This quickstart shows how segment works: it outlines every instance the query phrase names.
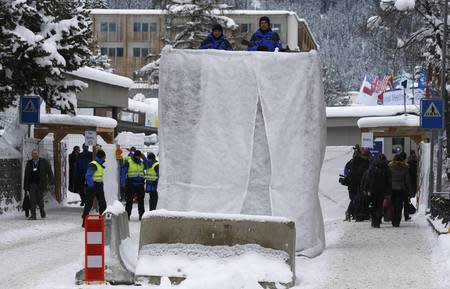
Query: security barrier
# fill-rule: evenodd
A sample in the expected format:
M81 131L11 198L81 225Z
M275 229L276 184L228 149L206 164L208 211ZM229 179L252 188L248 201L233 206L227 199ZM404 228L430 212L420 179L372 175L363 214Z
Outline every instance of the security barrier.
M264 248L272 249L286 252L289 257L287 261L292 273L292 279L290 283L284 284L286 288L293 286L295 281L295 223L285 218L260 216L195 213L176 212L159 210L146 213L141 223L139 249L139 260L146 250L141 250L143 246L151 244L198 244L208 246L229 246L253 244L257 244ZM159 284L162 276L136 276L136 280L141 281L147 277L149 283ZM174 285L183 281L173 276L166 276ZM270 282L259 282L263 288L271 288L275 285Z
M104 218L100 215L89 215L85 217L85 260L84 281L88 283L91 282L105 282L104 261Z

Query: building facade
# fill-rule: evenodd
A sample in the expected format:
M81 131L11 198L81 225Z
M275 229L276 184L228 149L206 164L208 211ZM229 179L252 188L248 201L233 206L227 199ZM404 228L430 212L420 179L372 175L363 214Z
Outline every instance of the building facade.
M112 65L119 75L133 77L134 72L152 60L152 56L158 55L165 44L163 39L166 33L164 14L162 10L131 10L109 9L93 9L91 13L93 24L93 31L98 43L101 53L109 56ZM242 38L249 39L254 31L258 28L259 18L265 15L270 17L273 31L278 32L283 43L283 47L288 47L293 50L308 51L319 48L306 22L294 13L289 11L236 10L226 11L226 15L233 19L239 26ZM238 44L236 49L246 49ZM238 38L235 43L240 43Z

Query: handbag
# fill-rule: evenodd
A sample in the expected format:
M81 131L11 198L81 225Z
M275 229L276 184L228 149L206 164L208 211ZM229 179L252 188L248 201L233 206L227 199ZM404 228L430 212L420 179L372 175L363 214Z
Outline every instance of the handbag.
M408 203L407 205L408 213L410 214L414 214L416 213L416 209L414 205L412 203Z
M30 209L30 198L28 194L25 194L23 201L22 208L25 211Z

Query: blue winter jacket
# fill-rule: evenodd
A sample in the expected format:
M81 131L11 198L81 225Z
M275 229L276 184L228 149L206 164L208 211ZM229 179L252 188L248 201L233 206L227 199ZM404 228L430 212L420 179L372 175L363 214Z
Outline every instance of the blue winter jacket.
M87 170L86 177L86 183L89 188L91 188L95 185L94 184L93 176L97 168L95 165L89 165ZM97 157L94 159L101 165L103 165L103 160Z
M200 49L207 49L226 50L233 50L229 41L225 38L223 34L219 38L215 38L211 32L206 39L202 42L199 48Z
M259 29L252 35L250 42L251 42L248 48L248 51L268 51L273 52L277 48L282 49L282 45L281 40L278 34L270 29L266 30L265 32Z
M84 149L78 156L76 163L76 169L78 170L78 174L81 175L85 175L88 169L89 164L92 160L93 154L88 149Z
M126 162L125 162L121 170L120 182L122 186L125 185L126 180L128 179L131 183L131 184L136 186L143 185L145 180L144 178L139 176L133 177L128 177L127 174L129 165L128 161ZM135 160L137 159L131 158L138 164L139 164L143 161L141 159ZM144 163L144 170L145 168L145 161ZM144 160L146 160L145 158L144 156Z

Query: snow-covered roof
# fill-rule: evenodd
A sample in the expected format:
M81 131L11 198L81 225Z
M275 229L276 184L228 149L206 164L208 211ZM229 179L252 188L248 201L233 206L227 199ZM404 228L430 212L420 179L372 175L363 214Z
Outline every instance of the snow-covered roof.
M89 11L91 12L89 13L96 15L116 15L120 14L133 15L157 15L164 14L164 11L160 9L93 9Z
M68 74L87 79L94 80L100 82L122 87L129 88L134 87L134 81L129 78L121 76L104 71L89 67L82 67L77 70L69 72L67 72Z
M416 115L407 114L405 115L392 116L382 117L367 117L359 119L357 123L359 128L363 128L386 127L420 127L420 117Z
M106 117L92 116L88 116L82 115L72 116L64 114L41 114L40 119L40 124L58 124L78 126L87 126L105 128L115 128L117 125L117 121L111 118Z
M147 113L154 113L158 111L158 99L156 98L149 98L144 100L144 102L132 99L128 99L128 110L136 112Z
M391 116L405 112L404 111L404 106L400 105L385 106L383 105L379 105L375 106L353 106L331 107L327 107L326 112L327 118L334 118L353 117L357 118L358 117L387 116ZM406 108L407 113L412 113L419 114L419 107L412 105L407 105Z

